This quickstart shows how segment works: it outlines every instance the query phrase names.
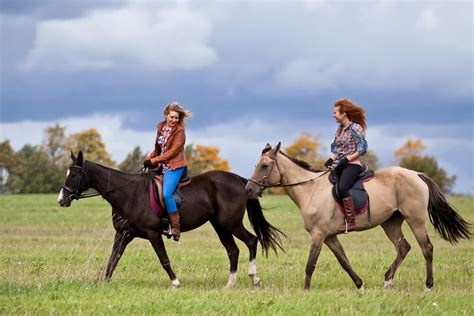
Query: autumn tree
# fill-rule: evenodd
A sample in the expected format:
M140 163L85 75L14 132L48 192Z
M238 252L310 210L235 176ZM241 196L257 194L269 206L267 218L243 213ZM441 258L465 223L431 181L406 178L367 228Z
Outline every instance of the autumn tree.
M188 171L191 176L197 175L211 170L220 170L229 171L230 167L228 161L223 159L219 155L219 151L218 147L211 146L197 145L195 146L191 144L186 146L185 151L185 157L188 163Z
M285 148L286 153L298 159L306 162L312 166L316 168L324 168L324 164L325 160L320 153L321 147L320 135L314 135L310 133L305 131L289 146Z
M396 150L395 153L395 157L400 160L406 157L413 156L421 156L426 148L425 144L420 140L422 139L408 139L403 146Z
M395 156L399 161L399 166L424 173L434 180L440 188L446 194L450 192L456 180L456 176L448 176L445 170L438 166L436 159L432 156L423 155L426 147L420 139L411 140L413 139L408 139L406 143L395 152Z
M138 146L134 148L132 152L128 154L124 161L118 166L119 170L120 170L127 173L137 173L137 172L140 168L147 154L143 154L140 148Z
M107 152L105 144L102 142L100 133L94 128L86 130L71 135L67 138L65 143L65 147L68 152L72 150L75 153L82 151L86 159L109 167L115 167L115 162L111 158L108 152ZM69 157L69 154L65 155Z

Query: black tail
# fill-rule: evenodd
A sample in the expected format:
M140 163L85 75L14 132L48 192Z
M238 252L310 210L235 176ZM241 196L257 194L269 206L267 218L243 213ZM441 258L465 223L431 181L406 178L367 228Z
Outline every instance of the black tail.
M284 252L281 242L280 234L286 237L286 235L278 229L270 224L265 218L259 201L258 199L247 199L247 211L249 220L262 246L262 252L268 257L268 251L271 247L276 254L277 252L277 247L281 249Z
M456 211L454 207L450 205L441 191L434 181L424 174L417 174L427 185L429 189L429 201L428 206L429 218L435 229L442 238L453 244L457 243L459 239L470 239L472 233L470 232L471 224L464 220Z

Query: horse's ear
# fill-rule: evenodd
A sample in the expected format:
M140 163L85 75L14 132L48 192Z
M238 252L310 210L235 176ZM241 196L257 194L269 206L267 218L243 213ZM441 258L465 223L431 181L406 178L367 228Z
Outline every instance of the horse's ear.
M79 151L76 162L77 165L82 166L83 162L83 155L82 151Z
M271 150L272 148L270 144L268 142L265 147L262 151L262 155Z
M72 150L71 151L71 158L73 162L76 161L77 158L75 157Z
M275 146L274 153L275 155L278 154L279 151L281 146L281 142L279 142L276 147Z

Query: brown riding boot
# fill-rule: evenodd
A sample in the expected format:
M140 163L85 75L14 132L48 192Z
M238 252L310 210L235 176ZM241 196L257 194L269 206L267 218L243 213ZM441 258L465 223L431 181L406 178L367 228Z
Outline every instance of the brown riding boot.
M169 214L170 222L170 230L169 235L172 236L175 241L179 241L180 235L180 221L179 210L175 212Z
M343 233L354 231L356 227L355 224L355 212L353 198L351 197L347 197L343 199L343 204L345 212L346 217L346 221L345 225L344 225L338 229L338 232Z

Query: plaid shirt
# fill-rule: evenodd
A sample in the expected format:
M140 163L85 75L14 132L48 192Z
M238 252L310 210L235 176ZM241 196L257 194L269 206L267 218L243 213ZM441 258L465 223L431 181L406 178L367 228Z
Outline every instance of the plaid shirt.
M163 153L166 152L167 147L168 143L168 139L171 134L171 128L165 125L161 130L159 133L159 138L158 136L157 142L161 149L162 154ZM161 163L161 164L163 168L163 172L166 172L168 169L169 171L169 166L168 162L165 162Z
M331 152L336 155L338 160L349 155L354 153L357 151L361 155L365 154L367 147L367 142L365 139L365 131L358 123L351 122L345 129L341 136L340 134L343 127L342 125L337 129L335 137L333 142L331 145Z

